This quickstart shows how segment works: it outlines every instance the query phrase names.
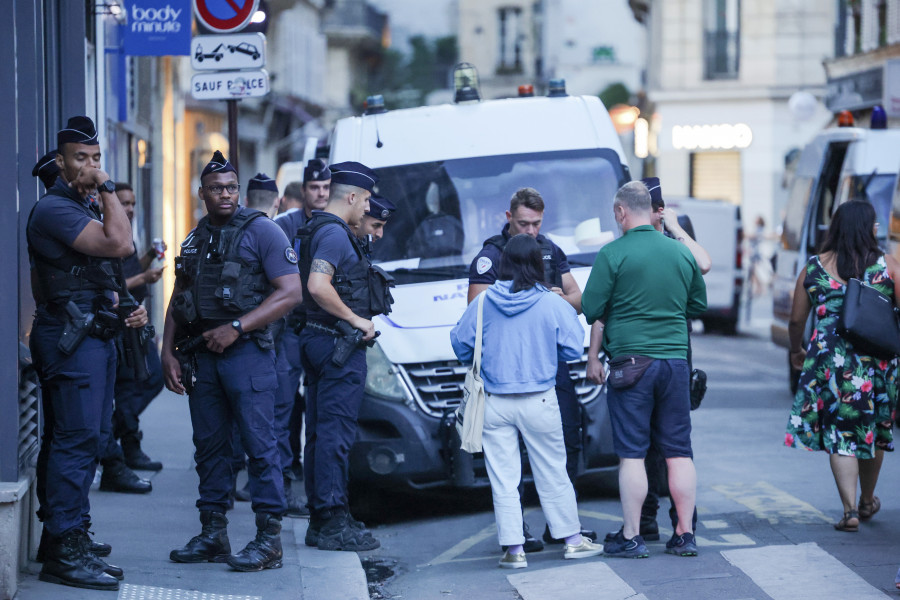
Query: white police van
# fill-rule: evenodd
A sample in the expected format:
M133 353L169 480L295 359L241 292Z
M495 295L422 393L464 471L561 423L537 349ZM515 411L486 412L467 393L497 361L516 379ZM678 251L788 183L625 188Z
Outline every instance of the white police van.
M359 435L351 453L351 481L390 487L399 484L419 489L441 486L471 487L488 484L482 457L460 451L452 416L460 400L466 367L455 358L448 334L466 308L469 265L487 238L500 233L513 191L526 186L538 189L547 203L541 232L565 250L575 279L583 289L598 248L619 235L612 208L615 192L630 176L620 142L606 110L597 97L565 95L564 82L556 81L547 97L526 97L478 102L474 87L462 86L457 92L458 103L385 112L378 96L370 99L366 115L337 121L331 140L329 162L358 161L376 170L380 178L376 191L398 206L374 248L373 259L396 279L392 314L374 318L380 335L368 353L368 375L359 418ZM583 446L580 474L614 471L618 461L612 448L604 389L585 380L586 356L570 364L583 417Z
M787 330L797 275L809 257L816 254L826 235L834 212L842 203L857 199L869 201L874 206L879 224L878 239L881 246L887 250L891 209L900 163L900 130L885 128L886 120L880 106L873 110L872 129L853 127L849 112L840 116L844 125L823 131L805 147L800 156L786 208L781 244L776 253L775 279L773 285L773 322L770 333L773 342L787 349L789 345ZM785 352L791 392L795 393L799 374L791 366Z

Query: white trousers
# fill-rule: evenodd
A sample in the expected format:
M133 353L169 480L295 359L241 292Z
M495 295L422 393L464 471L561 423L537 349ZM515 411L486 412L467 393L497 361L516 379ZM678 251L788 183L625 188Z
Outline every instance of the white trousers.
M555 388L540 393L503 395L491 394L486 395L483 436L483 451L491 485L500 545L510 546L524 544L523 516L518 487L521 477L521 460L519 446L519 433L525 442L535 484L543 511L553 537L559 539L573 535L581 531L574 489L567 475L565 448L560 413Z

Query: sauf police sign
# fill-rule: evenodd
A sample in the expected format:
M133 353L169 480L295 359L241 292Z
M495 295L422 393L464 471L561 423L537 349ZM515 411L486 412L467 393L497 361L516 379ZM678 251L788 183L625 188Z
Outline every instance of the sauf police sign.
M238 71L226 71L195 74L192 78L191 85L192 96L196 99L204 100L237 99L264 96L269 92L269 80L267 72L263 69L258 70Z

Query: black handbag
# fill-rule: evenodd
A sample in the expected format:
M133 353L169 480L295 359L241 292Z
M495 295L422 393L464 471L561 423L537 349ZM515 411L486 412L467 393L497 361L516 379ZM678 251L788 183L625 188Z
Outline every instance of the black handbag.
M900 355L900 322L897 309L890 297L852 277L847 283L840 320L837 325L837 332L861 354L883 359L892 359Z

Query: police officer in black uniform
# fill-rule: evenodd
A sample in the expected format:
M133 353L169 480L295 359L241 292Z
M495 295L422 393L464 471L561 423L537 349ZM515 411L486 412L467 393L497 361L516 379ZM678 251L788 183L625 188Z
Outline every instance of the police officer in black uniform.
M356 230L369 206L369 198L377 182L377 175L367 167L355 161L330 165L332 176L329 201L324 212L313 211L311 219L300 232L301 278L303 282L307 322L300 335L301 356L308 383L304 480L311 514L305 542L324 550L369 551L380 546L363 525L350 516L347 491L350 449L356 438L358 413L364 390L367 369L365 344L377 335L371 317L390 311L389 276L369 261L359 243Z
M571 273L565 253L555 244L540 233L544 210L544 202L539 192L532 188L521 188L515 192L510 201L510 209L506 211L507 223L499 234L487 239L481 251L473 260L470 267L468 294L469 303L497 279L500 257L506 244L512 236L523 233L535 237L541 248L544 264L545 281L552 291L556 292L574 307L577 312L581 313L581 290ZM574 486L577 475L579 456L582 448L581 433L581 410L567 363L561 360L558 364L556 391L561 414L567 457L567 472ZM528 530L527 524L523 523L526 553L543 549L541 542L532 536ZM561 544L563 540L554 539L546 528L543 537L545 542ZM583 530L581 535L596 541L596 532Z
M324 209L328 201L332 176L331 171L325 162L321 159L316 158L308 161L304 171L302 186L302 206L288 208L283 212L275 217L275 221L283 230L290 239L294 239L298 231L311 217L312 211ZM287 199L287 189L285 195L284 203Z
M100 167L101 152L95 126L88 117L72 117L58 134L56 163L61 174L31 212L26 229L36 310L31 335L32 358L41 383L46 424L38 460L37 484L41 506L38 512L48 536L43 553L44 563L39 577L43 581L93 589L116 590L122 569L106 564L95 552L107 553L108 546L93 544L88 536L89 506L88 496L103 443L111 437L113 398L116 367L115 337L123 326L142 327L147 321L146 311L140 306L122 322L114 310L119 284L115 277L118 260L133 252L131 226L115 194L115 185ZM97 201L99 195L110 206L101 222Z
M170 560L183 563L226 562L237 571L255 571L282 567L281 518L286 505L274 427L276 381L274 342L270 326L302 299L296 254L283 233L263 212L238 206L240 185L234 168L218 150L202 172L198 192L208 211L181 245L181 254L176 261L176 282L167 312L162 351L163 370L167 388L181 395L188 391L200 495L197 504L203 530L183 547L170 552ZM238 423L242 445L249 458L248 469L252 507L256 515L257 535L238 555L231 555L225 514L232 485L232 423Z

